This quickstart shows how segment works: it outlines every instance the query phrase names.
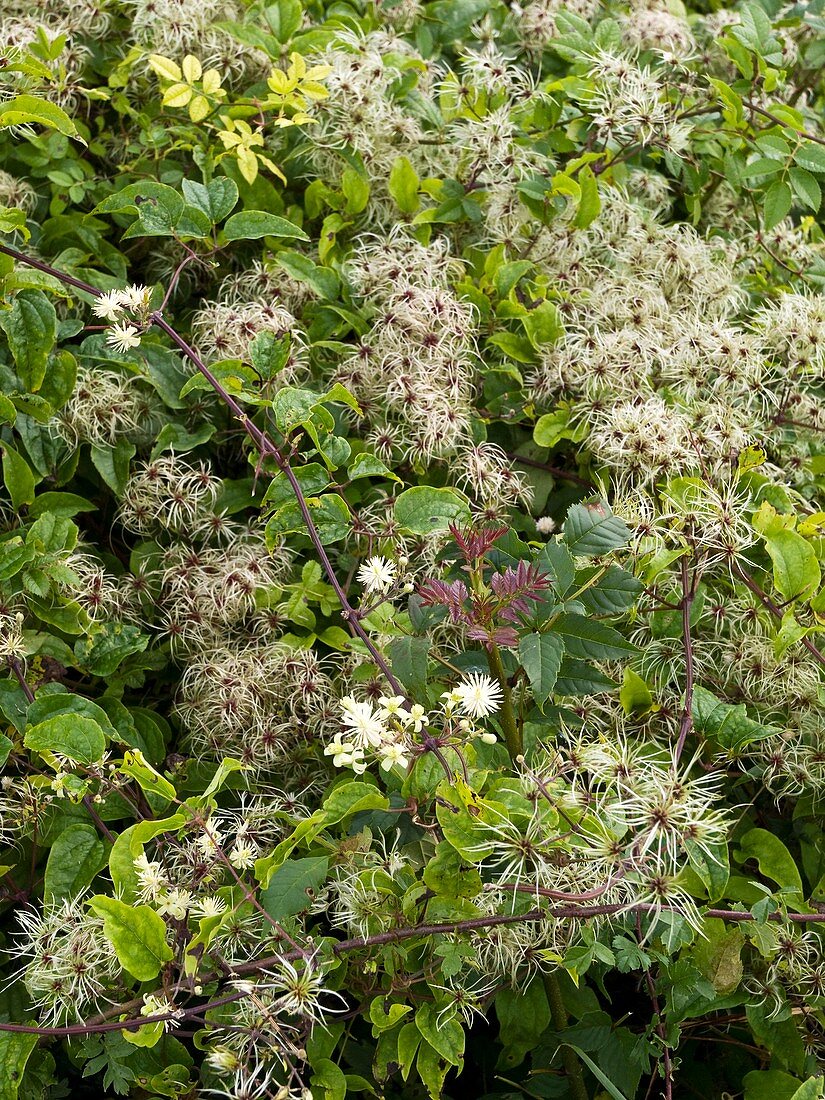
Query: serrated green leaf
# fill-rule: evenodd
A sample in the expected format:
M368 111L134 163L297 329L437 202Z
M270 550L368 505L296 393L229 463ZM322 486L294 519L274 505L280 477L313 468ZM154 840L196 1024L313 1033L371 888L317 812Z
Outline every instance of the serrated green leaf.
M565 651L564 641L558 634L549 633L531 633L523 635L519 641L519 659L528 676L534 699L541 708L549 697L555 686Z
M562 538L570 553L576 556L599 556L626 545L630 538L630 531L625 522L620 517L613 515L608 505L600 500L592 503L574 505L569 509L562 530Z
M599 621L593 620L575 613L564 613L555 620L554 629L562 638L568 656L588 660L605 660L620 659L636 653L637 649L616 630Z
M792 206L792 192L790 186L782 180L776 180L768 187L763 200L763 222L765 231L773 228L786 217Z
M789 176L792 188L797 197L812 211L817 212L821 206L822 194L820 184L810 172L800 167L790 168Z

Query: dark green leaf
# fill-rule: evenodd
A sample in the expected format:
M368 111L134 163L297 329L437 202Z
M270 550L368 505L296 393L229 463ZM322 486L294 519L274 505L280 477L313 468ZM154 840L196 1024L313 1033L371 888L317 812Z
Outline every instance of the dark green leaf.
M225 224L224 231L227 240L255 239L267 236L284 238L289 237L307 241L308 237L297 225L274 214L258 210L246 210L232 215Z

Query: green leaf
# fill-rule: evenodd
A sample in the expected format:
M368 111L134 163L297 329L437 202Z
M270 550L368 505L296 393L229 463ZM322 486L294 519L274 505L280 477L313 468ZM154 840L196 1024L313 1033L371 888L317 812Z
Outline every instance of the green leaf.
M396 481L400 483L401 479L387 467L377 456L368 452L361 452L349 466L347 472L347 478L352 481L365 477L379 476Z
M573 505L568 511L563 527L562 538L570 553L576 556L600 556L628 544L631 533L625 522L620 517L613 515L608 505L600 500L592 503Z
M370 1001L369 1009L369 1017L373 1027L373 1034L395 1027L405 1015L412 1011L412 1006L400 1003L392 1003L388 1005L385 997L379 996Z
M744 1100L797 1100L796 1095L800 1085L799 1079L779 1070L771 1069L769 1070L754 1070L746 1074L743 1079L744 1091ZM822 1078L812 1078L811 1080L821 1086ZM812 1097L817 1097L820 1093L814 1092ZM798 1100L803 1100L800 1096Z
M24 125L34 123L57 131L67 136L75 137L85 145L86 143L78 134L75 124L62 108L45 99L27 94L21 94L0 104L0 128Z
M647 683L628 666L624 671L622 686L619 693L620 702L626 714L643 714L650 710L653 703L653 698Z
M7 234L18 232L22 235L24 240L30 240L31 233L26 226L26 213L21 209L9 208L0 206L0 233Z
M552 301L542 301L521 318L524 329L532 345L538 349L543 345L553 343L565 333L558 309Z
M402 214L411 215L417 211L420 205L419 194L418 196L420 181L418 175L408 158L400 155L393 163L389 177L389 192Z
M574 220L574 225L579 228L587 228L598 216L601 209L601 203L596 176L589 165L584 165L578 173L577 180L581 190L578 208Z
M152 461L165 452L170 451L180 454L188 452L209 441L215 432L215 425L208 423L200 423L194 431L190 433L180 422L166 422L158 434L150 456Z
M779 732L775 727L762 725L749 718L744 704L734 705L721 701L705 688L697 685L694 689L692 710L693 724L696 732L711 738L733 753L737 752L752 742L774 735Z
M54 306L41 290L20 290L12 301L11 308L0 311L0 327L5 332L20 380L29 392L36 393L43 383L48 359L56 340L57 328L57 318Z
M463 1059L465 1038L463 1029L460 1023L455 1017L438 1019L439 1007L432 1002L426 1001L416 1010L415 1023L422 1037L441 1057L454 1066L460 1066Z
M316 1059L312 1065L312 1074L310 1081L313 1100L317 1096L319 1100L344 1100L347 1092L347 1077L337 1064L329 1059Z
M136 451L135 445L125 439L120 439L114 447L103 444L92 444L90 448L90 456L96 469L106 484L117 496L121 496L124 490L128 479L130 462Z
M418 1048L416 1063L416 1068L419 1076L426 1087L429 1100L442 1100L444 1083L450 1063L440 1057L438 1051L427 1042L422 1040ZM433 7L437 7L436 3Z
M773 228L786 217L792 206L792 191L788 184L780 180L776 180L770 185L765 194L763 202L764 222L764 227L766 231Z
M156 836L166 832L176 831L186 824L188 819L184 814L176 814L167 818L158 820L145 820L127 828L117 837L109 855L109 870L116 892L121 899L128 901L137 900L139 881L134 864L136 859L143 853L145 844Z
M174 786L148 763L139 749L131 749L126 751L118 770L122 773L136 780L144 792L155 795L163 799L171 801L178 796Z
M387 648L393 672L413 698L425 698L430 640L428 636L404 636L392 640Z
M388 799L374 786L362 781L352 780L337 784L322 805L311 817L303 820L295 829L292 835L280 843L272 854L256 861L255 874L264 889L266 889L273 874L280 867L299 844L308 844L327 827L336 824L357 813L367 810L386 810L389 805Z
M307 909L314 901L325 882L330 860L326 857L307 857L287 861L274 873L267 888L259 894L259 898L263 907L271 917L279 923Z
M813 545L795 531L784 529L765 536L766 548L773 564L774 585L785 599L790 600L812 592L819 588L821 580L821 570Z
M534 427L533 440L540 447L552 448L563 439L568 439L574 442L579 442L585 439L587 435L587 427L583 423L573 428L570 423L570 409L562 408L541 416Z
M796 196L815 213L820 209L822 195L820 184L810 172L803 168L796 167L790 169L789 176L792 188Z
M563 613L554 621L554 630L562 636L567 654L571 657L592 660L608 660L626 657L637 652L637 648L627 641L619 632L603 623L574 613Z
M251 363L262 380L269 381L273 379L284 369L289 359L291 341L288 334L280 337L269 331L261 331L253 338L249 345L249 354Z
M309 241L307 235L297 226L288 220L260 210L249 210L233 214L227 221L224 227L224 232L227 240L256 239L268 236L283 238L289 237Z
M424 535L447 528L448 524L453 523L458 525L469 522L470 516L469 507L465 498L454 489L446 488L436 488L422 485L413 487L401 493L395 501L394 518L401 527L415 534Z
M277 428L286 435L296 427L310 425L314 411L319 413L319 423L330 431L334 426L334 422L328 411L323 409L323 397L315 391L291 386L284 386L277 392L272 401L272 410Z
M614 690L617 684L595 667L583 661L571 659L566 657L562 663L556 686L556 694L576 697Z
M147 904L131 905L105 895L94 895L88 903L94 912L104 918L104 934L112 945L119 961L126 971L139 981L149 981L157 977L163 965L175 956L166 941L166 926L162 918Z
M69 518L79 513L96 511L98 506L85 498L73 493L54 492L48 491L38 495L29 510L29 515L34 519L46 513Z
M106 737L103 730L97 722L81 715L63 714L49 718L29 729L24 736L24 746L40 753L59 753L66 756L80 764L92 764L101 760L104 754L106 745Z
M3 479L14 509L19 511L23 505L32 504L35 498L35 477L27 462L11 446L5 445L2 449L2 467Z
M359 812L376 809L387 809L389 805L387 798L377 787L365 782L355 780L343 782L334 788L324 802L320 812L325 826L337 823Z
M75 388L77 376L77 362L74 356L66 349L62 349L50 357L45 376L38 391L38 397L46 401L52 410L61 409L70 398ZM58 328L58 338L64 338Z
M341 189L346 199L345 213L352 215L360 213L365 209L369 201L370 187L368 182L362 174L351 168L346 168L342 174Z
M573 1050L580 1059L590 1070L608 1092L611 1097L615 1100L627 1100L627 1098L610 1079L606 1076L595 1062L579 1047L570 1043L562 1043L566 1046Z
M239 195L237 185L227 177L215 177L206 185L184 178L181 185L186 201L206 215L212 224L219 222L229 215L237 203Z
M86 636L79 639L75 644L74 651L79 668L94 675L104 677L111 676L130 655L145 651L149 642L149 635L133 624L112 621L94 623Z
M447 841L442 841L437 847L435 856L431 857L423 872L423 880L428 889L435 894L456 898L475 898L483 888L480 873L473 867L467 867L461 854Z
M90 884L105 864L105 845L91 825L73 824L65 827L51 848L46 866L44 882L44 900L51 902L77 898Z
M173 229L175 236L181 238L185 237L206 238L213 229L213 224L209 216L198 208L187 203L174 224ZM141 221L146 224L143 214L143 208L141 208ZM135 235L128 232L126 236Z
M548 699L555 685L565 650L565 644L556 633L530 633L522 636L519 642L519 659L528 676L535 701L541 708Z
M318 463L309 463L304 466L299 466L294 469L293 473L305 497L317 496L330 484L330 476L326 469ZM278 508L295 500L295 493L285 474L279 471L275 475L267 488L263 501Z
M310 497L306 499L306 505L322 542L326 545L339 541L345 538L350 529L351 517L345 502L339 494L331 493L321 497ZM268 548L273 549L285 534L306 530L305 520L296 499L282 505L275 510L266 524L265 535Z
M138 218L123 235L125 239L144 236L168 236L173 235L186 207L185 198L170 186L151 180L147 180L127 185L101 201L95 209L94 213L136 213Z
M282 250L275 255L275 262L297 281L306 283L319 297L332 300L338 297L340 290L340 281L334 271L316 264L312 259L299 252L291 250Z
M697 875L707 890L709 900L713 902L722 896L730 878L729 853L727 840L720 843L700 845L688 836L683 842L690 866Z
M26 1065L39 1040L38 1035L7 1032L0 1032L0 1100L18 1100L20 1086L23 1081ZM37 1022L32 1021L35 1027Z
M278 41L283 44L288 42L300 28L303 14L303 7L300 0L275 0L275 2L267 4L262 14L269 28Z
M117 740L118 732L103 708L96 703L79 695L63 691L51 695L39 694L35 701L28 707L27 717L29 726L35 726L49 719L59 716L75 717L80 716L94 720L108 738Z
M825 173L825 146L809 141L804 141L794 155L795 163L808 171L820 174Z
M550 1010L543 982L540 976L536 975L523 990L515 990L509 987L502 988L495 998L495 1008L500 1027L499 1040L505 1048L501 1061L510 1068L521 1063L527 1053L537 1045L543 1033L550 1023Z
M246 766L241 761L227 757L222 760L203 793L197 801L204 804L223 789L230 775L244 770Z
M817 1100L823 1096L823 1090L825 1087L825 1079L820 1075L816 1076L810 1077L792 1094L791 1100Z
M755 859L762 875L774 881L779 887L789 889L797 893L801 899L803 895L803 888L800 873L792 856L783 842L775 835L762 828L752 828L739 839L736 855L739 860Z
M711 982L717 993L724 995L732 993L737 989L743 975L742 949L745 944L745 937L738 927L728 928L722 919L714 918L706 918L702 925L702 937L697 939L692 950L693 961L701 974Z
M630 573L618 566L610 565L602 577L594 584L581 593L578 598L588 611L597 615L614 615L627 610L633 605L638 594L644 587L641 582ZM601 570L594 566L580 571L577 575L577 580L580 585L584 585Z

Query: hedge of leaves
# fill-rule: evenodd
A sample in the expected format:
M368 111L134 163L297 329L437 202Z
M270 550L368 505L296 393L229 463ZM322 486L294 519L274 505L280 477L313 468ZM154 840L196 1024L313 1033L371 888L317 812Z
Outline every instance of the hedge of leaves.
M111 1096L272 1100L679 1097L808 1100L822 1095L825 1058L825 725L825 585L825 238L820 218L825 161L825 17L821 2L683 6L680 0L397 0L42 0L6 0L0 12L0 452L0 1100Z

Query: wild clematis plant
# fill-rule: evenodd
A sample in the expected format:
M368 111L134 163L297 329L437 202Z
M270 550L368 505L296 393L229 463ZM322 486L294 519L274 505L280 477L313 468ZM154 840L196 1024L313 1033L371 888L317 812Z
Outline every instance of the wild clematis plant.
M0 21L0 695L0 1100L48 1100L66 1095L291 1100L510 1098L818 1097L823 1085L823 654L825 533L823 27L817 8L741 1L731 8L575 0L401 0L397 2L116 0L7 0Z

